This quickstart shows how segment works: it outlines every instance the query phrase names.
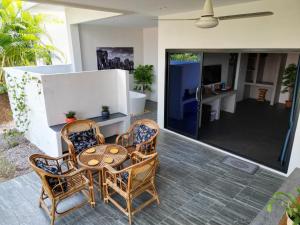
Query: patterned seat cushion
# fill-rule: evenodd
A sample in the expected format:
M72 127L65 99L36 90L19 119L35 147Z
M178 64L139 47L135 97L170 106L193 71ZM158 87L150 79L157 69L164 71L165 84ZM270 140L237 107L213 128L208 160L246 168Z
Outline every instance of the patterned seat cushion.
M127 184L128 183L129 173L127 172L125 172L121 174L122 181Z
M61 173L58 168L57 166L53 165L48 165L42 161L37 159L35 163L37 167L43 170L48 173L55 175L61 175ZM53 188L58 184L59 184L59 180L57 178L49 177L48 176L47 180L50 187ZM62 192L62 190L60 186L59 186L55 188L54 192L57 193ZM63 190L65 193L67 190L67 184L65 181L63 184L62 182Z
M156 134L156 130L149 127L145 125L141 125L137 127L136 127L134 131L134 145L136 145L147 141Z
M70 141L73 143L76 153L77 154L86 149L94 146L97 144L97 140L94 133L93 129L92 129L84 131L78 132L77 132L70 134L69 137Z
M57 166L52 165L48 165L42 161L40 160L36 160L36 162L35 162L37 167L44 170L45 172L55 175L59 175L59 168L58 170Z

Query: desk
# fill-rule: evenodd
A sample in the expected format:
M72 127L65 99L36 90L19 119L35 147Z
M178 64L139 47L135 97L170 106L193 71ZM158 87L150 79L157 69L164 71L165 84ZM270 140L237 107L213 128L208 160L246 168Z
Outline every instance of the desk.
M236 103L236 91L223 91L225 92L220 92L217 94L205 94L202 96L202 100L201 104L206 104L211 106L211 110L216 112L216 119L219 120L220 118L220 114L221 110L226 112L235 113Z

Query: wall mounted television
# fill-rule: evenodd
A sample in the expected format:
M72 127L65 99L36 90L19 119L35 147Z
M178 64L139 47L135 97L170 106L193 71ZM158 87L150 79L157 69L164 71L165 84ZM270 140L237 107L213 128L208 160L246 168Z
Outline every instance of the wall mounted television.
M222 65L211 65L207 66L204 66L203 69L202 73L203 81L203 85L208 85L218 83L222 82L221 81L221 77Z

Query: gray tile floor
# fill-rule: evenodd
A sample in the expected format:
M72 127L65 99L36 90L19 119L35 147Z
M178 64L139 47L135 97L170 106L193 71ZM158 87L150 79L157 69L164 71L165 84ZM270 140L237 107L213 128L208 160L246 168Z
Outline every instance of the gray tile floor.
M158 143L158 149L160 160L160 166L157 176L157 186L161 202L159 206L153 204L134 216L134 223L139 225L152 224L171 225L175 224L222 225L244 225L249 224L264 206L270 197L280 186L284 180L284 178L260 168L254 176L244 173L220 163L225 155L221 153L211 150L200 145L164 131L161 131ZM7 225L29 224L34 225L49 224L49 219L38 205L38 199L40 191L40 180L33 172L1 184L0 185L0 224ZM57 221L56 225L65 224L99 224L103 225L110 224L128 224L126 217L111 204L105 204L98 200L95 210L86 205L86 206Z

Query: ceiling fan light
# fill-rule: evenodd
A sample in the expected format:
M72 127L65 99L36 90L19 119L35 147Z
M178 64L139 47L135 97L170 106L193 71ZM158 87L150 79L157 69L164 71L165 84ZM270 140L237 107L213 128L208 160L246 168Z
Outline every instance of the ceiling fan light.
M214 17L201 17L195 24L197 27L202 28L211 28L216 27L219 23L219 22L218 18Z

